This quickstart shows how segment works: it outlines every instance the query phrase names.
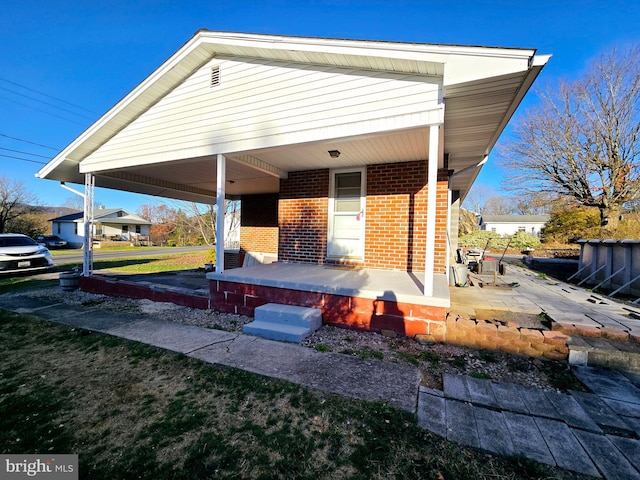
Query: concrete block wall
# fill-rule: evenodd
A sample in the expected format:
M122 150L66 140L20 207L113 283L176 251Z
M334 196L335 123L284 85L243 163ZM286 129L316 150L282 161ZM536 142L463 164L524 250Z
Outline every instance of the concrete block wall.
M445 337L446 310L441 307L433 307L380 300L304 291L222 281L210 281L211 308L224 312L252 316L256 307L269 303L276 303L321 309L324 324L361 331L373 331L390 330L402 335L413 336L420 334L429 335L442 342Z
M544 358L552 360L565 361L568 357L567 335L557 331L546 331L521 327L514 324L464 318L454 314L449 314L446 320L446 332L445 339L446 343L476 348L502 351L513 354L537 358Z

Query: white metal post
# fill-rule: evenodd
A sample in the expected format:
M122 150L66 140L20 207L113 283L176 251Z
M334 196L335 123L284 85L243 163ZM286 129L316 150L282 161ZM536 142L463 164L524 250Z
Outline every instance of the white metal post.
M85 173L84 216L84 243L83 266L83 276L88 277L92 275L93 265L93 233L94 193L95 179L91 173Z
M94 197L95 179L90 172L85 175L85 192L84 194L68 186L63 181L60 186L83 198L83 206L84 210L83 219L83 230L84 234L83 241L83 276L91 276L93 268L93 231Z
M224 252L225 236L224 232L225 208L225 192L226 170L226 159L224 155L218 153L217 158L217 206L216 229L216 262L215 273L222 273L224 270Z
M438 163L439 145L439 125L433 125L430 127L429 138L428 169L427 178L427 201L426 224L426 251L425 258L424 295L429 297L433 296L434 284L435 254L436 218L437 180Z

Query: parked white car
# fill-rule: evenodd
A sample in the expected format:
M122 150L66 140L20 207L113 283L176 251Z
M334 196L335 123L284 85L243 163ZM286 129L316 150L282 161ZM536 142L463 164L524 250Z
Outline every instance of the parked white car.
M44 245L38 243L30 237L20 234L8 233L6 234L0 234L0 274L13 273L49 269L54 265L50 252Z

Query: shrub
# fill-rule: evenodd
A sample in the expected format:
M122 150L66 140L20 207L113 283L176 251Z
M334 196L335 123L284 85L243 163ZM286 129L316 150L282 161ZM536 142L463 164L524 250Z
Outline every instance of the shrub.
M216 250L214 249L208 249L207 252L205 259L205 263L210 263L215 264L216 262Z
M600 217L598 209L593 207L586 207L568 206L564 205L553 209L550 214L550 218L542 230L541 235L545 243L555 242L562 243L569 243L574 242L580 239L597 238L600 232Z
M483 248L488 245L488 249L499 250L503 250L508 247L517 249L532 248L540 248L541 242L539 238L525 232L519 232L513 235L506 235L503 237L494 232L488 231L477 231L467 235L463 236L459 238L459 247L476 247Z

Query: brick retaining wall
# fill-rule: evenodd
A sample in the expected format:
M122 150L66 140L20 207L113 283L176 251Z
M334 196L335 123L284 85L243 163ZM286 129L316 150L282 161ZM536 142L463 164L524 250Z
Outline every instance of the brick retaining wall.
M523 328L509 322L504 322L468 319L454 314L448 314L446 321L446 343L476 348L498 350L513 354L522 355L537 358L544 358L561 361L567 360L568 356L567 336L561 332Z

